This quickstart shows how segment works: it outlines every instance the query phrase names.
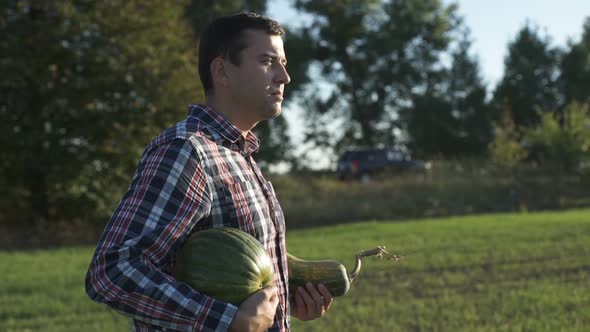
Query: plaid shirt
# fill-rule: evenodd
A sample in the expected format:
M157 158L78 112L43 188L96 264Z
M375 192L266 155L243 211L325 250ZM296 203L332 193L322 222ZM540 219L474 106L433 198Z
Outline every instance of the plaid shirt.
M227 226L241 229L256 237L265 247L274 265L279 301L273 327L268 331L289 331L289 312L284 217L270 182L266 181L250 154L258 150L259 141L250 131L245 138L239 130L219 114L204 105L192 105L185 120L166 130L152 141L145 150L130 186L108 223L98 244L86 277L86 288L88 296L134 319L134 331L226 331L237 310L236 306L209 297L174 279L170 272L175 253L192 233L200 230Z

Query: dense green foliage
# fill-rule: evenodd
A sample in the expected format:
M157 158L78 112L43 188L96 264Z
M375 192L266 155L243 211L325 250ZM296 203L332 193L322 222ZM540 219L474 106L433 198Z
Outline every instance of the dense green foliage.
M490 158L493 163L501 167L510 168L514 168L517 166L527 157L528 153L525 148L520 142L521 135L514 123L513 116L509 109L507 104L504 104L498 121L494 128L494 138L489 146Z
M558 109L561 105L560 91L558 87L560 50L551 47L549 36L541 36L537 28L527 24L518 33L514 40L508 44L508 53L504 61L505 72L502 79L495 88L493 102L498 108L503 107L505 102L514 116L514 121L517 127L535 126L539 123L539 111L552 112Z
M185 116L187 104L199 96L200 88L197 82L195 48L179 2L143 1L3 1L0 10L3 18L0 24L0 133L0 191L2 196L0 221L11 220L16 223L31 220L40 225L47 221L105 219L125 188L122 183L128 184L134 168L145 145L165 127Z
M487 158L488 146L492 156L502 153L510 165L518 168L525 155L549 172L561 167L575 172L570 179L543 176L526 184L501 177L486 178L492 173L484 167L481 175L469 179L476 189L443 182L412 183L397 187L401 177L373 188L330 183L316 192L316 183L300 190L278 189L294 223L327 217L331 222L339 219L409 217L485 211L507 211L523 205L531 209L579 206L585 202L578 175L585 172L580 166L590 157L585 139L590 128L583 126L587 114L568 126L567 106L576 100L585 109L590 97L590 17L582 28L581 38L562 48L550 46L550 36L540 34L533 24L526 23L509 45L504 76L497 87L487 87L482 80L476 54L472 54L469 32L460 16L460 8L437 1L315 1L299 0L292 3L309 20L282 23L290 27L285 44L292 79L286 100L304 108L306 148L318 146L337 152L356 145L407 145L420 158ZM243 10L266 11L267 0L177 1L130 0L125 2L76 0L58 1L4 0L0 2L0 224L0 243L4 248L15 242L24 246L63 243L61 239L78 237L79 242L92 240L94 235L82 235L90 223L100 231L128 185L143 148L160 130L185 117L188 103L204 101L197 74L196 50L202 25L218 16ZM306 165L307 160L296 159L284 116L255 128L262 141L256 160L267 171L273 163L284 161ZM504 127L506 122L498 121L504 108L514 117L515 128ZM556 197L539 197L551 182L560 190ZM326 211L324 201L343 205L342 212ZM406 203L392 209L391 194ZM466 205L457 204L454 195L467 195ZM311 219L297 211L315 210ZM492 101L486 99L486 90L495 90ZM523 141L524 132L536 132L543 135L530 135ZM27 234L23 239L10 234ZM365 203L367 196L377 198Z
M556 168L568 171L574 172L578 169L580 164L584 157L590 155L590 110L588 104L582 105L574 102L566 108L563 112L556 114L546 113L541 115L541 124L537 127L530 129L525 132L527 142L536 148L537 157L541 162L552 165Z
M430 78L441 75L439 61L441 53L446 50L456 23L455 6L443 6L439 0L422 1L418 3L406 0L383 2L379 1L301 1L295 2L297 8L312 16L310 24L293 31L287 36L286 51L293 66L294 83L290 88L299 91L299 100L309 112L307 135L318 145L329 145L339 151L347 147L359 145L394 144L398 139L395 134L402 127L395 113L409 102L414 91L427 89ZM336 133L326 136L327 125L335 120L339 126ZM318 93L317 86L324 83L327 93Z
M400 115L408 140L407 144L416 155L429 156L441 155L447 157L452 157L481 155L486 152L488 143L492 138L491 123L492 115L490 107L486 104L486 88L480 75L478 62L470 52L471 42L468 29L464 28L459 31L459 36L450 51L452 62L450 68L443 68L438 75L430 75L426 83L427 87L424 92L413 93L411 106L401 109Z
M574 101L581 102L590 102L590 89L587 88L590 86L590 16L584 24L582 35L580 41L569 46L569 50L565 54L561 63L561 79L563 92L566 104Z
M80 0L58 1L33 1L21 0L0 2L0 116L0 194L4 199L0 201L0 223L16 226L26 223L41 229L56 227L57 223L75 224L96 221L105 222L128 185L141 153L148 142L166 127L185 118L187 104L204 101L198 77L196 55L199 30L213 17L246 9L264 11L266 1L156 1L96 2ZM258 158L263 169L273 161L289 159L290 146L286 120L281 118L262 124L256 130L263 143Z
M359 250L384 244L392 253L405 254L405 263L365 259L363 268L347 295L336 299L331 310L324 318L310 322L293 321L295 331L575 331L584 331L590 323L590 293L586 290L590 271L588 264L590 235L590 210L581 210L559 213L504 214L393 223L369 222L288 232L288 250L297 256L308 259L338 259L351 268L354 254ZM84 275L94 248L70 248L53 250L0 253L0 329L7 332L38 331L56 332L81 331L128 331L130 327L126 318L91 301L84 294Z
M203 27L214 19L220 16L232 14L243 11L250 11L260 13L264 13L266 9L266 0L189 0L189 2L185 9L185 13L196 37L198 39Z
M505 72L503 78L496 88L492 102L496 110L498 121L496 127L496 141L492 146L492 156L503 148L507 152L512 145L514 151L524 148L529 156L528 160L532 160L544 166L575 172L579 171L581 161L589 157L588 140L590 133L590 117L587 111L590 94L588 89L581 87L589 82L590 77L588 69L590 64L590 18L584 26L581 40L577 43L570 43L567 49L554 48L550 46L551 41L549 36L542 36L537 29L528 24L521 29L514 41L509 44L509 52L505 59ZM500 118L507 112L513 117L515 128L505 127L506 121ZM505 139L508 130L516 135L503 146L497 143Z
M453 5L446 6L436 0L417 3L408 0L355 2L295 1L296 8L311 16L309 20L291 30L286 45L294 81L290 88L295 91L294 102L306 108L306 141L328 152L340 152L351 147L364 146L406 144L419 156L453 158L464 156L484 156L493 138L502 109L509 108L519 132L540 124L540 113L561 113L572 101L587 102L590 95L587 88L590 42L590 20L584 25L581 40L564 48L552 46L550 36L541 34L535 24L527 22L508 45L504 75L496 87L487 87L480 75L476 56L470 54L471 44L468 31L460 15L460 9ZM494 92L491 101L486 94L488 89ZM516 144L523 144L518 136Z

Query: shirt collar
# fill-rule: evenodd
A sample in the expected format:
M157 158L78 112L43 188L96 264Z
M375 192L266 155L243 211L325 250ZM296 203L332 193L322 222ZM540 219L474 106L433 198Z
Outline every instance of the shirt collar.
M207 105L195 104L197 105L189 105L189 117L194 117L201 121L209 128L233 144L237 145L238 149L249 155L259 150L259 139L249 130L245 138L242 134L241 131L222 115Z

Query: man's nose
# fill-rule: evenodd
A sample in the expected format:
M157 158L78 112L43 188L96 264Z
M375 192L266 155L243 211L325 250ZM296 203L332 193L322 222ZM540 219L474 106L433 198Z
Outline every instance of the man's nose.
M275 77L275 81L278 83L283 84L288 84L290 81L291 80L286 68L283 64L279 64L279 69L278 69Z

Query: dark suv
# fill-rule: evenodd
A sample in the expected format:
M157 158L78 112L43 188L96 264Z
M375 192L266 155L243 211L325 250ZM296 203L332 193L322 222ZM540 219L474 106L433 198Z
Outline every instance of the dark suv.
M418 160L414 160L410 157L409 153L402 149L382 149L373 148L369 149L362 149L346 151L338 160L337 169L337 174L338 178L343 179L349 178L368 179L378 173L386 171L395 172L411 171L420 172L426 172L430 170L430 163Z

